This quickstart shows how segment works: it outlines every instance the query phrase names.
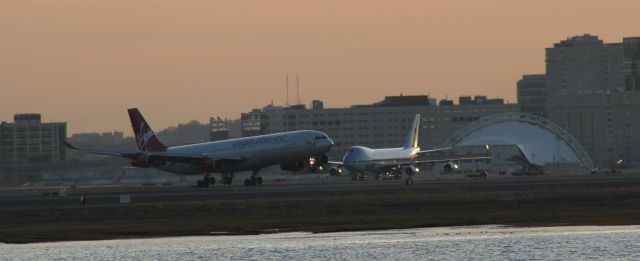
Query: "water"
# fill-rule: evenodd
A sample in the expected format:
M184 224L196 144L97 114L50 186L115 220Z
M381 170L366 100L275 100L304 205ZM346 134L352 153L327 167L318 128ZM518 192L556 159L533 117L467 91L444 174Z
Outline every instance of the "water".
M599 260L640 260L640 226L520 228L514 228L499 226L473 226L471 227L454 227L317 234L303 233L289 233L248 236L213 236L69 242L27 244L23 245L12 245L0 244L0 260L215 260L434 260L582 260L586 259Z

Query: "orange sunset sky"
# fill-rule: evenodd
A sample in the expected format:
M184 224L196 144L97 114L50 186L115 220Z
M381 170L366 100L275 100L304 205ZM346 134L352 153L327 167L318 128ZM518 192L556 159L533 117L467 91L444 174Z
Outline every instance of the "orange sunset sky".
M430 94L437 98L482 94L515 102L515 82L525 73L544 73L544 49L569 36L586 33L598 35L606 42L621 42L624 36L640 36L640 0L615 1L570 0L528 1L521 0L405 1L204 0L165 1L161 0L1 0L0 8L0 120L11 121L14 113L41 112L45 121L67 121L69 135L78 132L123 130L130 135L127 107L139 107L155 130L194 119L204 122L211 116L238 118L240 113L272 102L281 106L285 99L285 75L291 75L293 91L296 73L301 76L302 98L306 104L312 99L322 99L327 107L341 107L378 101L386 95L409 94ZM296 100L292 90L290 101Z

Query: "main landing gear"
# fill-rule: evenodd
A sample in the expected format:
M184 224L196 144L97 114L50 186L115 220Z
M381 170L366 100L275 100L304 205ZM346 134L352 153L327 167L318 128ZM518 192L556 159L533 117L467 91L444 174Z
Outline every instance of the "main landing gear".
M205 187L214 186L216 181L214 177L210 177L210 173L206 173L202 180L198 180L196 184L196 187L200 188Z
M259 170L254 170L250 178L249 179L245 179L244 184L246 186L253 186L260 185L264 182L263 181L262 177L257 176Z
M225 185L231 185L233 181L233 177L234 173L232 172L225 172L223 173L222 174L222 184Z

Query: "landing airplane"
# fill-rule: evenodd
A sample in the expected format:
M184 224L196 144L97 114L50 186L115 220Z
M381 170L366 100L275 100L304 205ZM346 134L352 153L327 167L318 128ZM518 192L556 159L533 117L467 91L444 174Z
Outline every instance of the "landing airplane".
M279 164L283 170L295 172L314 165L327 163L328 159L326 155L333 145L333 141L324 133L316 131L304 130L211 142L171 147L166 146L160 142L137 108L133 108L128 111L138 147L138 151L132 151L92 148L79 148L65 142L68 148L91 153L123 157L131 160L131 165L135 167L144 168L150 167L181 175L204 175L203 179L197 181L197 187L207 187L215 184L215 178L210 177L210 173L221 173L222 181L224 185L232 184L234 172L243 171L252 171L251 178L244 181L245 186L254 186L262 183L262 178L258 176L259 170L267 166Z
M417 158L422 154L451 149L453 148L444 148L420 151L418 144L420 114L416 114L411 128L403 147L395 148L373 149L361 146L352 146L345 154L342 162L329 162L334 166L329 169L329 173L333 176L341 175L343 167L355 174L354 178L370 173L375 174L386 173L390 172L400 174L403 172L407 175L406 184L409 185L413 184L412 176L420 171L415 165L424 164L446 163L444 165L445 171L450 171L457 167L455 161L468 160L486 159L491 157L474 157L443 159L421 160Z

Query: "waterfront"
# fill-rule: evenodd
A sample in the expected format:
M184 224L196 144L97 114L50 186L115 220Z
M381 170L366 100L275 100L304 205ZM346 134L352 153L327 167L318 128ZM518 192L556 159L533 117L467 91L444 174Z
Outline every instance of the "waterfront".
M429 228L312 234L299 232L290 233L238 236L203 236L139 239L20 244L0 244L1 260L8 260L146 260L190 260L194 259L217 260L325 260L329 259L346 260L472 260L556 259L563 260L592 259L601 260L638 260L640 256L640 226L585 226L522 228L489 225L480 226Z

